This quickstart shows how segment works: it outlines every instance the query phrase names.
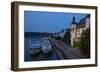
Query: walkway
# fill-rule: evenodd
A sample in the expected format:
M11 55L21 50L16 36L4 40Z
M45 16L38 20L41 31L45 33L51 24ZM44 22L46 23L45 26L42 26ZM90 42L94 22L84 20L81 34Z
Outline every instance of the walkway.
M79 50L75 49L68 45L67 45L64 43L60 41L56 40L52 38L49 38L50 41L52 46L54 46L52 47L56 49L56 51L61 59L78 59L85 58L80 54Z

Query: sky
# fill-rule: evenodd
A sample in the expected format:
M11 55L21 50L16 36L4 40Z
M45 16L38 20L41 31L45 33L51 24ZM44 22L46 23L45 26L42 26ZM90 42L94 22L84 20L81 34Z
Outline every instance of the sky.
M79 20L85 17L86 15L87 14L79 13L71 13L57 12L51 12L37 11L24 11L24 31L27 32L46 32L53 33L61 31L63 29L72 27L71 26L71 24L73 16L75 16L76 20L76 22L77 22L81 21Z

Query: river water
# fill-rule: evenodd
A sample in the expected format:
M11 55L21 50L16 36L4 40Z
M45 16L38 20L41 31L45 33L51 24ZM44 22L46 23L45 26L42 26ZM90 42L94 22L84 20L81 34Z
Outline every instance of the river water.
M50 54L46 55L42 52L39 53L35 55L32 55L30 52L30 47L31 45L36 43L38 41L44 37L35 36L33 37L34 36L25 38L24 43L24 61L37 61L50 60L60 60L60 59L55 50L56 49L51 48L53 49ZM35 48L35 47L34 46L34 48Z

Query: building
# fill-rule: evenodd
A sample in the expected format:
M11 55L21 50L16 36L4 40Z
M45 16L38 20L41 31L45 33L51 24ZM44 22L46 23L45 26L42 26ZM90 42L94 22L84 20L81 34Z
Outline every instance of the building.
M81 35L83 31L90 27L90 14L87 14L89 15L85 15L87 16L83 18L78 22L77 23L74 16L71 24L71 33L70 31L71 35L71 44L73 47L74 43L74 42L78 42L80 39Z
M70 32L70 28L66 28L56 33L54 33L54 37L58 37L58 36L62 38L63 38L66 32Z

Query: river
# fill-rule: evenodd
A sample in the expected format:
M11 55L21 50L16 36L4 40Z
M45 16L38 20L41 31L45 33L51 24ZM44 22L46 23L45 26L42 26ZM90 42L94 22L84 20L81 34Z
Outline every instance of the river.
M39 54L32 55L30 52L30 47L31 45L36 43L38 41L44 37L36 36L31 36L33 37L29 37L25 38L24 43L24 61L38 61L51 60L60 60L60 59L55 50L55 49L52 48L52 50L50 54L46 55L42 52L38 53ZM34 46L34 48L35 48L35 47Z

